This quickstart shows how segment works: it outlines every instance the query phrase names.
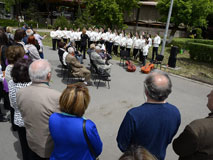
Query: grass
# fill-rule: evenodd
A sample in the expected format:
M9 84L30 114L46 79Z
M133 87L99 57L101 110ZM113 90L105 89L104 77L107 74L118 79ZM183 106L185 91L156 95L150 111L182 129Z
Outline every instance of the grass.
M177 57L176 67L181 68L177 70L168 68L169 67L162 67L162 70L164 70L167 72L171 73L185 77L192 79L198 80L206 83L213 84L213 64L206 63L200 62L195 61L190 59L189 54L186 50L183 54L178 54ZM45 34L48 36L43 40L43 44L46 46L52 46L52 40L49 33L41 32L37 32L42 36ZM164 55L164 59L162 63L163 66L167 66L170 53L170 47L166 47ZM151 60L152 52L151 48L148 55L148 61ZM116 56L113 56L113 59L116 60L120 60L120 58ZM141 62L133 60L136 65L140 65L140 63ZM160 46L159 51L160 53L161 48Z
M52 44L52 38L50 37L50 33L48 32L38 32L38 34L41 34L39 35L44 36L46 33L47 37L42 41L44 46L50 46L51 48Z

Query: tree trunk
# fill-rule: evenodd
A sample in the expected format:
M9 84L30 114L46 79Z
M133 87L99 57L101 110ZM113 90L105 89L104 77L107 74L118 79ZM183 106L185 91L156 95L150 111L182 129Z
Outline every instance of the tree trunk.
M168 43L171 43L177 30L177 29L178 28L174 27L171 32L170 34Z
M136 23L134 28L134 32L136 35L137 30L139 17L140 13L140 8L138 8L137 11L136 19Z

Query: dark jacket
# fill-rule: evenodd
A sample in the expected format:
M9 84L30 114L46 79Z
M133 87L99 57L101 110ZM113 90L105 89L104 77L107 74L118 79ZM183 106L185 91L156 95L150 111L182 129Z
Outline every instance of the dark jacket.
M81 34L81 46L86 46L87 45L87 41L89 37L88 36L87 34Z
M179 135L179 137L174 140L173 144L173 148L176 153L180 156L179 160L213 160L213 113L210 113L208 117L203 119L199 119L192 122L188 125L186 127L183 132Z

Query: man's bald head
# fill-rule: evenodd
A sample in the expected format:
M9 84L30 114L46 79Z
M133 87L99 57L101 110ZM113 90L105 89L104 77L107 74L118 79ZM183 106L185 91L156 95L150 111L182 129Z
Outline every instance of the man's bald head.
M32 82L48 82L50 80L51 66L47 60L41 59L42 60L37 60L32 63L29 68L29 72L30 78Z
M171 92L172 84L170 79L168 75L164 72L157 70L155 70L149 74L145 80L144 83L145 90L148 97L156 101L158 101L160 102L165 100Z

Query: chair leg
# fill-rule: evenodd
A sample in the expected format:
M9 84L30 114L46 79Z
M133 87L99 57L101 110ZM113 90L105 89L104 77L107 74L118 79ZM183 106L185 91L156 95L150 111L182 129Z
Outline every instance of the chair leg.
M110 89L110 85L108 80L108 89Z
M100 83L100 79L97 86L97 90L98 88Z

